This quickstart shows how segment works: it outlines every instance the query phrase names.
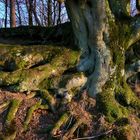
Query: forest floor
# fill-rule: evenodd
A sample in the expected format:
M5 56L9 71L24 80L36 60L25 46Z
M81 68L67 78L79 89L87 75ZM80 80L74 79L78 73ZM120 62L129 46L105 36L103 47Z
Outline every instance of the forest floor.
M0 90L0 136L5 140L35 140L64 139L62 140L68 139L72 139L72 136L69 137L67 134L67 131L72 128L74 122L76 117L82 118L81 120L87 122L88 126L83 125L80 127L76 128L73 139L78 140L79 137L88 137L84 139L90 139L89 135L93 139L97 140L101 138L106 135L108 140L113 140L111 135L119 135L118 130L119 126L115 124L111 125L107 122L102 114L97 114L95 106L97 102L93 99L88 99L87 95L84 90L81 92L82 96L80 95L75 96L70 103L62 105L60 100L58 97L55 107L57 111L53 111L49 109L41 109L39 108L33 111L31 120L30 120L28 128L26 131L23 131L24 124L26 116L28 111L31 107L39 102L41 98L37 96L30 97L28 96L34 94L34 91L28 92L15 92L11 91L1 88ZM6 105L2 108L1 105L5 102L12 101L13 99L20 100L21 102L17 110L13 120L12 120L10 125L5 124L10 107ZM51 135L52 131L51 131L60 118L66 111L70 111L75 115L71 115L69 120L66 124L62 124L58 129L53 138ZM135 112L129 115L128 121L131 125L138 140L140 140L140 125L136 120ZM19 40L8 39L4 39L0 38L0 44L7 45L25 45L29 43L31 47L32 42L18 39ZM137 82L130 85L135 94L140 98L140 81ZM129 134L126 133L128 140L131 140L131 136L129 139ZM93 117L90 120L90 114ZM76 116L75 118L73 116Z

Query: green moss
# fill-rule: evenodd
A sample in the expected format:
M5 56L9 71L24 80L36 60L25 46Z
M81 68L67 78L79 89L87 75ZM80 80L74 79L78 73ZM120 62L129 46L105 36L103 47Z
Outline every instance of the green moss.
M20 99L13 99L11 102L8 112L5 122L8 126L14 119L19 107L22 100Z
M24 126L24 130L22 131L26 131L28 128L28 126L32 118L34 111L38 109L40 106L42 102L42 100L39 101L34 105L31 107L30 107L28 111L23 125L24 125L23 128Z
M1 105L0 103L0 109L7 107L10 103L10 101L5 101L7 102L3 102Z
M46 90L41 90L43 91L39 91L39 93L43 99L45 99L51 107L51 108L54 112L54 106L56 102L54 97Z
M97 95L97 109L104 114L109 122L112 122L119 118L121 118L123 115L121 109L120 109L118 104L116 102L114 98L115 98L114 96L109 93L105 92L107 93L102 93Z
M132 91L128 85L125 81L123 81L121 87L118 87L117 92L116 90L116 95L120 103L126 106L130 106L138 110L140 109L140 101Z
M114 7L111 9L113 13L116 17L121 18L129 17L130 15L130 9L128 10L129 9L125 7L130 7L130 2L128 1L122 0L124 1L120 0L112 0L108 3L110 3L111 7Z
M51 132L52 135L56 135L57 131L59 130L61 126L67 122L69 118L69 114L68 113L64 113L60 118L56 124L55 125L52 131Z
M121 118L127 116L127 110L116 101L114 92L115 86L116 88L114 77L113 79L114 75L105 85L103 89L103 92L98 94L97 97L97 109L104 114L109 122L113 122L116 121L116 120Z
M116 136L118 139L125 140L136 140L135 136L132 129L130 125L126 125L128 126L120 127L119 130L118 135Z
M16 54L12 56L16 63L16 68L17 66L19 70L17 70L13 72L0 72L0 85L3 86L7 86L11 89L10 90L23 92L26 91L32 91L46 89L50 88L50 84L51 86L53 82L54 84L58 82L59 82L59 78L63 72L71 67L74 67L76 64L78 59L79 53L80 52L76 51L62 47L63 46L58 47L52 46L46 46L42 48L41 47L41 46L31 46L27 48L25 45L24 47L20 46L21 50L19 49L21 51L17 51L14 47L12 51ZM37 66L30 69L27 68L33 65L37 65ZM42 65L38 66L38 65L40 61L44 61ZM21 60L21 58L25 58L23 57L27 55L27 59ZM17 56L17 53L21 54L19 55L21 56ZM22 69L25 68L25 65L27 69ZM26 64L24 63L25 61L26 60Z

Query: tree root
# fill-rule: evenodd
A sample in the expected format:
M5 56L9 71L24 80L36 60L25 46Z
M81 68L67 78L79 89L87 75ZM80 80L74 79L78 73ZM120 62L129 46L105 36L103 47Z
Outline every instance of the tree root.
M29 69L19 70L11 72L7 72L1 71L0 74L0 86L9 87L9 89L17 92L32 91L34 91L42 89L42 83L45 79L49 79L51 77L58 77L66 70L75 64L77 60L77 57L78 53L74 51L66 50L63 52L66 54L59 53L61 54L57 54L55 58L47 64ZM48 82L47 84L46 82L46 88L47 86Z
M0 139L3 140L15 140L17 132L18 131L14 131L13 133L7 136L4 136L0 134Z
M34 111L40 108L43 109L48 109L48 108L47 104L46 106L42 106L42 104L41 106L42 100L41 100L36 103L36 104L29 108L29 109L26 116L23 126L23 130L21 131L26 131L28 128L28 126L32 118Z
M72 138L75 131L76 131L79 126L83 123L83 120L81 119L77 120L76 122L72 127L72 129L71 127L69 131L68 129L68 132L63 136L62 140L67 140L71 138L71 136Z
M38 94L36 92L32 92L30 93L26 96L27 101L28 100L33 98Z
M55 136L60 129L61 126L67 122L69 118L69 114L68 113L64 113L60 118L58 121L55 125L52 131L51 132L52 136Z
M0 106L0 110L7 107L10 103L10 101L5 101L7 102L3 102Z
M123 86L121 88L120 86L117 92L117 96L120 101L119 102L124 105L126 106L130 106L134 108L135 109L140 110L140 102L138 98L131 89L126 82L123 82Z
M14 119L20 105L22 100L20 99L13 99L10 104L10 107L6 118L5 123L6 125L10 125L11 123Z
M54 107L56 102L53 96L46 90L41 90L43 91L39 91L39 95L40 94L42 98L46 100L50 106L53 112L55 112L55 108Z

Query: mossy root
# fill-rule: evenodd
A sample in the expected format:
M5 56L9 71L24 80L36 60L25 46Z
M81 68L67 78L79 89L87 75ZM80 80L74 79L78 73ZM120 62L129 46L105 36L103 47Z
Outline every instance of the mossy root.
M43 90L38 93L42 96L42 98L46 100L50 106L53 112L55 112L54 106L56 102L55 101L54 97L46 90Z
M17 132L17 131L13 132L11 135L5 136L2 137L1 140L15 140Z
M23 125L23 130L21 131L26 131L28 128L28 126L32 118L34 111L38 109L48 109L49 108L47 104L43 105L41 105L42 101L43 100L39 100L36 104L29 108L29 109L26 116L25 121Z
M13 99L10 104L9 110L7 115L5 123L6 125L10 125L11 123L14 119L19 107L22 100L20 99Z
M83 123L83 120L81 119L79 120L77 120L75 124L69 129L71 130L67 130L69 131L63 136L62 140L67 140L71 138L71 136L72 138L75 131L76 131L79 126Z
M51 132L52 136L54 136L58 133L56 132L59 131L61 126L67 122L69 118L69 114L68 113L64 113L60 118L58 121L55 125Z
M0 110L7 107L10 103L10 101L5 101L7 102L3 102L1 105L0 103Z
M24 129L23 127L24 130L22 131L26 131L28 128L28 126L32 118L34 111L38 109L42 102L42 100L39 100L35 105L31 106L27 112L27 114L23 125Z

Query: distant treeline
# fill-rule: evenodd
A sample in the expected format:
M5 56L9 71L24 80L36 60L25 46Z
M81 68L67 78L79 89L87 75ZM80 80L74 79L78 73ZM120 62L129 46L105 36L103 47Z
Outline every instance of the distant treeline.
M0 0L0 6L2 10L1 12L3 16L4 17L0 17L1 19L1 26L6 28L7 27L14 27L24 25L34 26L32 25L39 26L52 26L60 24L65 22L68 21L67 13L65 7L65 5L58 2L56 1L58 0Z

